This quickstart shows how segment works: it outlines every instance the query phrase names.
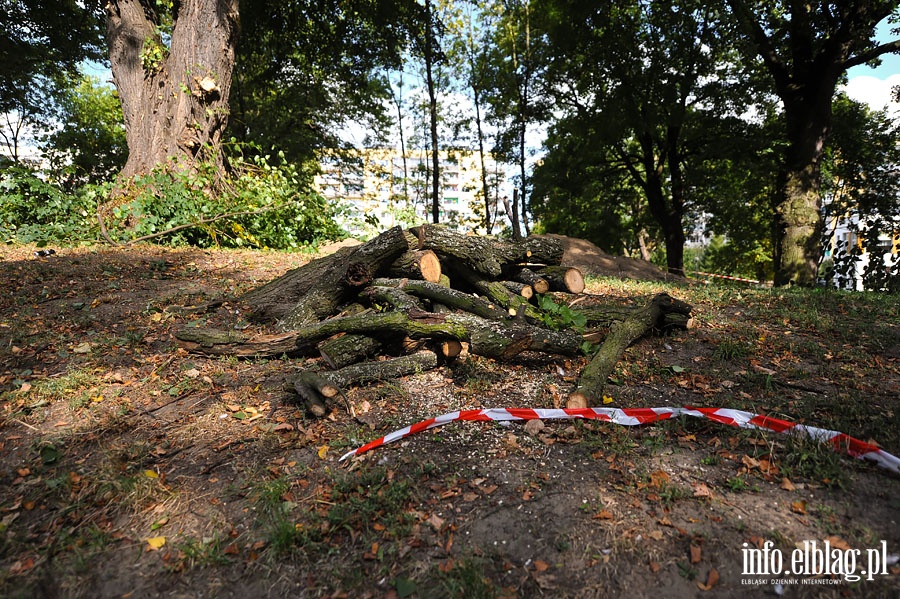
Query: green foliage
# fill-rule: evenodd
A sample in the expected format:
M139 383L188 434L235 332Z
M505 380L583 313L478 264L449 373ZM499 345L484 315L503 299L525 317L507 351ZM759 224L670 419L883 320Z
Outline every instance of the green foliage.
M109 180L123 168L127 157L127 148L122 109L117 93L112 87L102 84L98 78L85 76L65 87L57 100L57 118L63 125L45 137L42 146L51 161L53 178L63 181L66 187L85 182L98 183Z
M29 95L37 79L52 80L66 73L74 73L77 66L85 60L100 60L103 48L102 33L105 28L104 3L94 0L79 2L47 2L40 0L5 0L0 5L0 22L2 57L0 64L0 113L23 109L29 114L33 101L44 101L41 97Z
M96 238L96 222L94 215L96 209L95 188L86 187L73 194L64 191L38 176L35 172L23 167L13 167L0 172L0 242L35 243L41 246L55 242L73 242Z
M139 56L143 69L151 74L161 71L164 63L168 57L169 53L169 49L163 44L161 40L155 37L150 37L144 40Z
M570 307L564 304L557 303L551 295L538 295L538 306L542 312L542 318L545 324L549 327L556 330L573 329L580 331L584 330L586 323L586 318L584 314L571 309Z
M750 239L731 241L727 241L721 236L715 236L705 249L700 264L701 271L762 280L771 280L773 273L773 268L771 240L768 236L757 239Z
M377 71L398 66L410 29L421 11L417 3L404 0L369 2L362 0L285 2L273 0L256 0L241 6L241 35L238 45L230 97L230 134L263 147L280 147L291 162L310 159L317 148L342 146L335 129L349 121L364 123L369 131L386 129L387 82Z
M821 270L827 280L842 287L855 288L854 279L858 271L864 289L900 292L900 169L900 148L896 145L900 127L891 121L885 111L873 111L841 94L834 103L834 127L825 155L823 170L826 222L824 242L831 263ZM858 244L837 238L838 227L851 234Z
M225 181L221 181L218 165L201 162L194 171L169 164L158 168L149 174L134 178L129 190L132 199L113 208L107 225L112 236L121 243L149 237L169 245L193 245L201 247L252 247L268 249L296 249L327 239L337 239L345 236L334 220L334 208L322 197L309 189L310 176L291 163L274 166L269 162L271 157L255 154L248 157L238 156L233 160L233 175Z

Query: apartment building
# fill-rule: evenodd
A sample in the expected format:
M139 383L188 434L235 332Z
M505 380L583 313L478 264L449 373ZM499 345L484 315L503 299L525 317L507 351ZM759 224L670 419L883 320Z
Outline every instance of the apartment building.
M320 173L315 179L316 190L328 199L339 202L347 211L342 224L354 235L366 235L397 225L407 226L432 220L432 157L427 151L418 149L407 150L405 162L402 152L393 148L372 148L322 152L320 159ZM473 230L481 223L485 209L482 190L480 153L466 150L441 150L439 154L440 185L439 192L439 214L440 222L461 230ZM506 179L505 170L489 155L485 155L485 165L494 202L498 183ZM492 203L492 214L497 211Z

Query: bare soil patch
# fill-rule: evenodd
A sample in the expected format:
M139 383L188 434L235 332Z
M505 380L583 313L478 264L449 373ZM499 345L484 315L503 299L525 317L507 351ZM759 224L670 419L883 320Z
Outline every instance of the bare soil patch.
M35 259L31 247L0 250L0 446L0 594L11 597L651 597L740 596L781 591L785 597L889 597L900 592L896 563L870 581L775 586L776 576L744 576L741 550L770 541L786 558L805 539L866 551L885 542L888 556L900 553L900 481L873 466L777 435L733 429L707 421L685 420L638 428L558 420L529 435L521 425L461 423L426 432L345 463L336 461L342 453L394 429L452 410L485 407L559 407L585 362L527 353L506 364L475 358L417 376L348 390L356 420L337 404L328 419L311 419L282 388L284 380L311 361L207 359L178 350L170 331L187 325L256 330L245 319L242 306L226 302L216 313L195 315L184 308L249 290L310 259L300 254L145 247L57 249L55 257ZM696 328L673 336L645 338L630 348L616 373L610 406L724 406L766 413L878 441L891 453L900 453L900 314L869 296L690 287L679 283L647 282L620 265L589 282L590 300L629 303L663 290L696 306ZM569 263L582 267L603 258L590 253Z

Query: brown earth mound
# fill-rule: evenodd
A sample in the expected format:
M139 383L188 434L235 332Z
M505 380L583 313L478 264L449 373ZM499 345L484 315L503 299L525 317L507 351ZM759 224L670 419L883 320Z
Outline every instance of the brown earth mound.
M554 234L548 234L543 236L556 238L563 244L564 250L562 265L579 268L585 274L626 278L637 280L654 281L673 280L682 278L667 273L652 263L643 260L622 256L611 256L592 243L586 240Z

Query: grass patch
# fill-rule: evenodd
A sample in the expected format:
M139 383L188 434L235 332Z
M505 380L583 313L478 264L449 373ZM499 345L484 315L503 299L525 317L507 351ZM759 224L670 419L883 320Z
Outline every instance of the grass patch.
M486 575L490 568L490 564L487 559L471 556L467 556L461 559L443 563L432 567L428 572L420 590L427 593L421 596L434 597L438 599L447 598L493 599L501 595L498 590ZM400 590L398 586L398 595Z

